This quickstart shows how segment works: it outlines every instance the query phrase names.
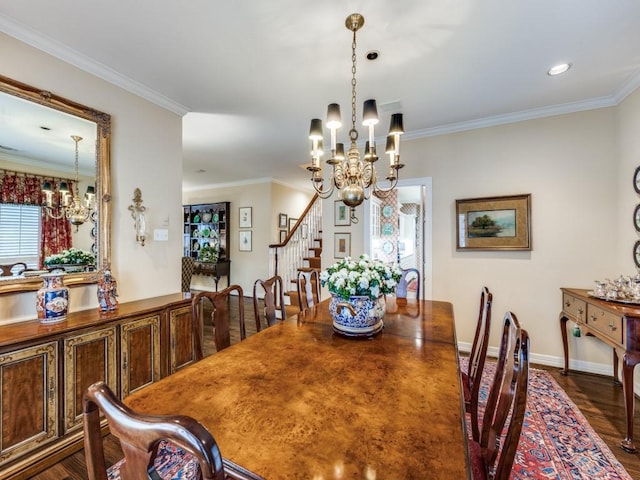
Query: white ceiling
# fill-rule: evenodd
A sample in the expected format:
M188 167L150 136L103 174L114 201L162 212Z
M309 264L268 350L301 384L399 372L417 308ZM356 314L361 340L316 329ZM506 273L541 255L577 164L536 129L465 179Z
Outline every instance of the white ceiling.
M170 109L184 115L183 154L185 189L267 177L308 186L307 172L299 166L308 162L308 128L311 117L324 118L327 103L341 103L344 123L350 122L351 34L343 25L348 13L363 13L366 25L358 33L358 117L363 99L376 98L382 118L376 136L381 140L386 134L390 113L404 112L405 139L617 104L640 84L640 0L539 0L533 1L485 0L320 0L225 0L131 0L119 3L90 0L0 0L0 29L5 32ZM547 69L558 62L571 62L574 66L563 76L546 76ZM380 56L376 62L367 62L365 52L378 49ZM342 127L341 139L346 141L348 128Z

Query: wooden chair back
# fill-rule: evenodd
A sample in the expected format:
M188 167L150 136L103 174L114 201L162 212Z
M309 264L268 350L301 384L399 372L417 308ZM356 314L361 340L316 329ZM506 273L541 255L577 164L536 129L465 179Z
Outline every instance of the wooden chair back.
M19 275L27 269L26 263L22 262L15 262L17 263L10 264L0 265L0 276L10 276Z
M421 282L421 278L420 271L415 268L409 268L405 269L402 269L402 275L400 279L396 288L396 298L406 299L408 295L409 283L415 280L416 294L416 298L420 299Z
M202 303L205 298L209 300L213 306L213 310L211 314L216 352L231 346L230 327L230 302L237 301L237 306L240 336L241 341L246 338L246 334L244 314L244 296L242 288L238 285L232 285L218 292L205 291L201 291L194 296L191 303L195 345L195 354L196 360L202 359L204 354L203 347L204 311ZM235 296L230 295L234 292L238 294ZM236 300L231 300L234 296Z
M280 320L284 320L286 316L284 301L283 281L281 277L277 275L265 280L258 279L254 282L253 291L253 302L256 326L256 331L260 332L263 324L262 317L264 316L267 326L271 326L278 321L276 312L280 311ZM260 308L258 294L258 286L262 287L264 295L263 299L264 303L264 308Z
M105 416L112 434L120 440L125 462L120 467L120 479L125 480L147 480L151 478L160 478L153 465L160 442L166 440L176 445L192 455L199 465L200 472L197 478L205 480L225 480L223 460L215 440L205 427L192 418L185 416L151 416L138 414L120 402L114 394L104 382L97 382L89 387L83 397L84 445L89 480L107 480L107 472L102 437L100 411Z
M491 318L492 294L485 285L481 291L479 312L475 334L469 359L466 382L467 392L465 396L465 408L471 414L472 436L475 441L479 441L480 435L478 424L478 406L480 385L486 359L490 330Z
M508 311L504 317L503 329L498 360L492 386L490 390L483 418L481 436L479 445L486 478L497 480L508 480L510 475L518 445L526 408L529 364L529 339L527 331L521 328L515 315ZM508 418L509 422L505 438L500 439Z
M320 289L321 285L318 271L316 269L298 270L297 281L297 289L300 311L310 308L319 303L321 294L320 293Z

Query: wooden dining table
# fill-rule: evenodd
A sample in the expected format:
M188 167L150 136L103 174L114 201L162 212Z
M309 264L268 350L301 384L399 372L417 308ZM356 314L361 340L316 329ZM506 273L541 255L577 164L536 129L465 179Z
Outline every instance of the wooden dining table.
M304 479L317 480L340 479L471 479L467 448L467 437L452 304L446 302L409 300L401 305L388 296L383 331L372 338L347 338L333 331L327 300L305 312L281 322L138 391L125 399L125 403L138 412L149 414L182 414L194 417L212 433L224 457L266 479Z

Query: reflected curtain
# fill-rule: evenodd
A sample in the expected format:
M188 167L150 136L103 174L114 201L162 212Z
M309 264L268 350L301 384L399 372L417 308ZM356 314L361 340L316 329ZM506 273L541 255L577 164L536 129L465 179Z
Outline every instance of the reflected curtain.
M71 190L73 191L73 182L68 179L63 179L5 170L0 170L0 203L31 205L44 205L46 198L42 191L42 181L50 181L52 185L56 185L62 180L67 181ZM39 268L43 268L43 262L45 257L72 247L71 224L64 216L56 220L47 215L42 208L41 233ZM58 208L54 208L55 216L60 213ZM58 199L54 198L55 204Z

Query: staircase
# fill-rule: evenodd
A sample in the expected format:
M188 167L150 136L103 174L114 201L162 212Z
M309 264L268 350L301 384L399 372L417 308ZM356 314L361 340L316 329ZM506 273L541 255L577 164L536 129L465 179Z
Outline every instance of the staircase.
M310 256L302 258L307 265L305 266L298 267L297 271L304 271L317 270L320 274L321 268L322 237L314 239L315 246L309 247ZM285 297L289 297L289 304L285 306L287 316L294 315L300 311L300 302L297 289L297 279L295 278L289 281L290 288L291 289L285 292Z
M315 195L283 242L270 245L270 276L278 275L282 278L286 296L289 300L289 305L286 305L287 315L297 314L300 309L297 291L297 278L298 272L313 269L321 271L322 233L322 203L320 198Z

